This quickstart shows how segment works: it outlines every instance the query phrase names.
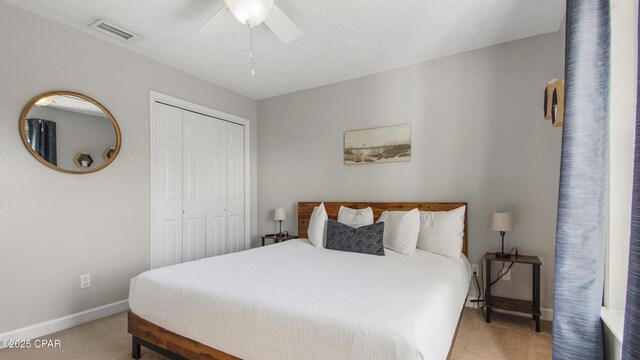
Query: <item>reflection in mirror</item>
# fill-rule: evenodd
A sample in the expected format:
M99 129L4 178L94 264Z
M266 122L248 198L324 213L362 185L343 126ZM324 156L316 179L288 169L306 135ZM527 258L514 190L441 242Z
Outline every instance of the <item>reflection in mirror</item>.
M30 107L24 111L21 120L21 126L23 138L33 154L42 162L57 170L70 173L84 173L96 171L106 166L115 158L120 148L120 134L117 124L109 112L97 102L83 95L69 92L56 92L49 95L42 96L33 100ZM108 156L104 149L110 149Z
M104 153L103 156L105 161L107 161L111 159L115 154L116 148L115 146L110 146L112 147L107 148Z

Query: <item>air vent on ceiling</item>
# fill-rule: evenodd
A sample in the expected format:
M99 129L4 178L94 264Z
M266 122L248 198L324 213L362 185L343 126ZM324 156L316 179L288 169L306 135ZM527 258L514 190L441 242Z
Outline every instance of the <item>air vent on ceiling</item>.
M123 29L120 27L114 25L101 19L98 19L89 25L89 27L116 37L122 40L129 41L133 40L139 37L133 33Z

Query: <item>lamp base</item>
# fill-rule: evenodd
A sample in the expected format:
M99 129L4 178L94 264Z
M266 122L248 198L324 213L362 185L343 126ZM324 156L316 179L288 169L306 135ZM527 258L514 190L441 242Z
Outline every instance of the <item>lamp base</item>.
M511 254L510 253L496 252L495 254L496 258L510 258L511 256Z

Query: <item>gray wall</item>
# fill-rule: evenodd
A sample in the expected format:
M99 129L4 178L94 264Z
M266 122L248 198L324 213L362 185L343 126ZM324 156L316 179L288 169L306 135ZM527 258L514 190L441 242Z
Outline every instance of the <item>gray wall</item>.
M257 224L256 219L256 101L189 76L153 61L69 28L0 2L0 43L2 47L0 59L0 139L0 238L0 333L128 298L129 278L149 268L150 215L149 206L149 90L154 90L217 109L251 120L252 202L252 241L256 244ZM89 175L69 175L51 170L34 159L25 149L18 132L18 119L23 106L33 97L43 92L58 89L77 91L95 98L108 108L119 122L123 137L122 151L116 161L104 170ZM80 290L79 274L92 272L92 288Z
M554 129L542 116L542 93L548 79L563 77L563 36L558 32L482 49L357 79L258 101L259 125L259 232L274 232L273 208L286 207L290 218L283 225L290 231L297 231L295 208L297 201L463 201L469 202L470 261L477 264L485 251L499 251L500 237L489 229L491 213L495 211L513 211L516 229L505 237L507 246L518 246L520 253L539 255L542 259L542 304L549 308L552 304L555 227L561 139L561 129ZM412 125L412 162L343 166L343 131L407 123ZM495 285L495 293L525 298L531 295L530 267L514 266L511 281Z

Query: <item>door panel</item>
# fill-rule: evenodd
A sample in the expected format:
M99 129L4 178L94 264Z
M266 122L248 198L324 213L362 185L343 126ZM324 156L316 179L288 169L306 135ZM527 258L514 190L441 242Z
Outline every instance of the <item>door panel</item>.
M182 257L184 261L190 261L194 260L199 259L199 251L201 250L198 246L199 242L199 238L204 234L200 231L201 225L201 219L197 218L190 218L186 217L183 222L184 230L183 245L184 243L183 253Z
M226 220L227 166L227 151L226 122L216 119L210 118L207 122L207 233L206 256L220 255L228 252L226 242L227 224Z
M183 111L183 205L184 212L183 217L183 261L190 261L206 257L205 247L206 197L206 140L205 131L208 118L202 115L186 111Z
M178 179L181 175L181 159L178 158L181 157L179 148L174 146L166 146L164 149L164 164L165 169L164 173L165 177L165 184L164 188L165 196L164 200L174 202L177 204L181 204L181 190L178 189Z
M244 204L245 206L244 191L245 186L244 161L244 126L226 122L227 138L228 143L227 149L227 230L228 252L232 252L246 250L245 237Z
M181 262L182 256L181 225L181 220L166 220L164 223L164 232L157 237L164 241L161 245L157 245L156 249L158 256L156 259L156 267L158 267L175 264Z
M154 188L153 200L155 205L154 214L153 262L155 268L216 255L245 250L245 177L244 126L231 123L156 102L153 123L154 160L152 173Z
M226 243L227 241L227 252L229 253L234 252L241 251L241 245L239 241L239 217L235 215L229 215L227 218L228 227L227 236Z
M155 267L160 267L182 262L182 110L156 103L155 105L156 115L154 146L155 157L153 167L155 213L153 254Z

